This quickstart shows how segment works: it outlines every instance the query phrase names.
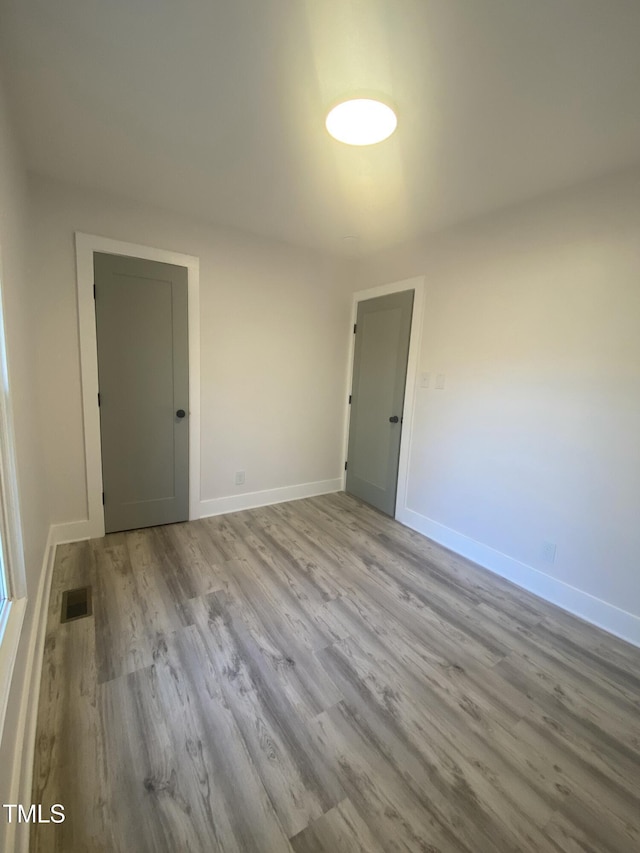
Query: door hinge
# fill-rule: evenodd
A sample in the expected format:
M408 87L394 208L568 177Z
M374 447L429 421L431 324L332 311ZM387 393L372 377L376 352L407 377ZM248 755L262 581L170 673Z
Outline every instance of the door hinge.
M96 298L96 286L94 282L93 289L93 295L94 301Z
M352 395L349 395L349 397L348 404L351 405L352 403Z
M354 324L353 331L354 334L356 334L357 326L357 324Z
M346 471L348 466L348 462L346 461L345 460L344 470Z
M105 494L103 490L102 495L102 504L105 505Z
M97 395L98 403L98 407L102 406L101 405L101 396L99 391Z

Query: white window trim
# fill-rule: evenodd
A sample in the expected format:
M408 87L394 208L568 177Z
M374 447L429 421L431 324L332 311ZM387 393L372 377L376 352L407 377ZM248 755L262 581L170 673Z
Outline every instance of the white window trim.
M0 737L3 730L9 692L26 606L26 586L23 545L18 486L15 462L14 436L6 346L2 286L2 260L0 252L0 536L2 540L4 563L4 581L7 598L0 603Z
M26 609L26 597L6 601L0 613L0 739L3 732L11 682Z
M189 520L200 518L200 324L199 301L199 257L83 233L76 231L77 291L79 319L81 373L85 442L85 455L89 525L86 535L90 538L98 538L105 535L104 512L102 497L103 490L100 421L97 403L98 383L97 343L94 299L93 294L94 277L93 254L97 252L140 258L186 267L188 276L189 391Z

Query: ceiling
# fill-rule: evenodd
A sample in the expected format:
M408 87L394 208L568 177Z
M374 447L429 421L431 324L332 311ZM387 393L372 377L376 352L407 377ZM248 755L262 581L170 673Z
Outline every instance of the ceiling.
M260 234L337 253L362 254L640 161L640 0L179 0L0 0L0 44L3 72L29 168L38 173L119 194ZM351 148L330 138L324 128L324 115L337 99L353 93L380 93L397 105L399 128L389 140L367 148Z

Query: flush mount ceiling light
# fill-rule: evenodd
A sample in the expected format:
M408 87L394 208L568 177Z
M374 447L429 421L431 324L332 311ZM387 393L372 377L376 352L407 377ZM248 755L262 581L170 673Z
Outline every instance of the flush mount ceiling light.
M357 98L340 103L329 112L326 119L326 126L329 133L337 140L350 145L359 146L371 145L382 141L390 136L397 127L397 118L393 110L387 105L377 100L366 98Z

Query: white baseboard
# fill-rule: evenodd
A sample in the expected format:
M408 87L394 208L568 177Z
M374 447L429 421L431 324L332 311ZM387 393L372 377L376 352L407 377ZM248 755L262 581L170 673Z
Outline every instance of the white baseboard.
M200 506L200 518L204 518L284 502L340 491L342 487L341 477L336 479L326 480L273 489L230 496L201 501Z
M28 648L22 693L20 698L19 727L15 735L15 748L10 787L10 803L30 804L32 787L37 717L48 609L56 546L54 525L49 530L35 602L30 635L27 640ZM0 849L22 853L27 853L29 846L29 823L5 823L5 837L0 839Z
M200 501L198 518L202 518L304 498L343 490L343 478L332 479L236 495ZM52 544L56 545L85 540L96 537L90 519L52 525L50 531L50 539Z
M50 531L51 542L55 545L85 540L92 538L91 531L91 522L88 520L80 520L78 521L56 524L52 525Z
M569 612L640 648L640 617L619 608L491 548L412 510L406 508L398 512L397 520L451 550Z

